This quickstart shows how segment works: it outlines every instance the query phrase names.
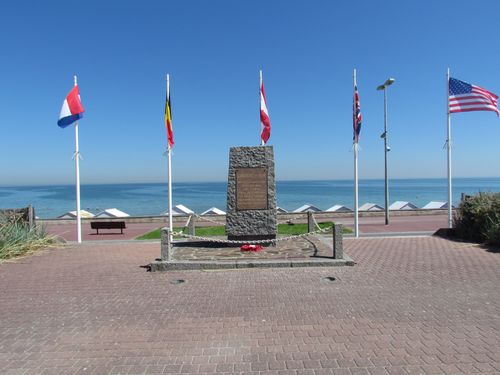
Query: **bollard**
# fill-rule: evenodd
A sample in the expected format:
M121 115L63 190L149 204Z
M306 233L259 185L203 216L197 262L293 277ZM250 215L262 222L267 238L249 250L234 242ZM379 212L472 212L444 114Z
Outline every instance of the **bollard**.
M170 240L170 238L171 240L170 231L168 227L163 227L165 228L161 228L161 260L164 261L170 261L171 257L172 248Z
M188 234L194 236L195 236L195 217L194 215L190 215L190 217L188 227Z
M333 231L333 258L336 259L343 259L343 225L341 224L334 224Z
M313 212L307 212L307 217L308 231L309 233L314 231L315 229L314 225Z

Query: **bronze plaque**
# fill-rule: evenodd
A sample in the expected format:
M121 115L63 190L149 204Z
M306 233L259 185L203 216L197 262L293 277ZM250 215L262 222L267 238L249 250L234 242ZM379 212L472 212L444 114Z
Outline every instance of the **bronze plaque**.
M268 182L267 178L268 174L267 168L236 168L236 210L264 210L268 208Z

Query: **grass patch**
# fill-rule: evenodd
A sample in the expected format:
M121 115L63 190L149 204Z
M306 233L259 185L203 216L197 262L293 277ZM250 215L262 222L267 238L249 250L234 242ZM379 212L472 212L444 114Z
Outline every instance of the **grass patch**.
M47 234L43 228L35 227L30 227L29 224L19 220L14 220L4 215L0 215L0 260L6 260L32 253L42 248L48 247L52 245L56 242L56 238Z
M295 235L307 233L307 226L306 222L301 224L278 224L278 235ZM201 237L218 236L224 236L226 235L224 226L210 226L206 227L196 227L196 235ZM146 233L136 238L136 239L141 240L156 240L160 239L160 228L151 231ZM333 226L333 222L329 221L319 223L319 226L323 229L328 228ZM343 234L352 233L351 229L344 226ZM183 228L183 233L188 234L187 228ZM330 233L333 231L330 230L325 233Z

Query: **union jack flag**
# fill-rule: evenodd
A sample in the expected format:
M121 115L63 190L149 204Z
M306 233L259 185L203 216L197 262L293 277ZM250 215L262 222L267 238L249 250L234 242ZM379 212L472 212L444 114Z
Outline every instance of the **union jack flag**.
M498 96L495 94L483 88L450 77L449 82L449 112L451 113L473 111L492 111L496 112L498 117L500 114L498 107Z
M356 85L354 90L353 107L353 141L356 145L358 143L362 122L362 117L360 109L360 103L357 85Z

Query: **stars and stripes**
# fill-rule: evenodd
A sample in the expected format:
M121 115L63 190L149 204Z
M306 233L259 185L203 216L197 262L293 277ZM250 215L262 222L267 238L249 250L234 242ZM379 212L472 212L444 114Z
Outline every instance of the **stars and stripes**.
M497 113L497 117L500 113L498 107L498 96L495 94L483 88L450 77L449 82L449 112L452 113L474 111L492 111Z
M168 146L170 149L174 145L173 130L172 126L171 105L169 82L167 84L167 88L165 106L165 124L167 132L168 142Z
M263 82L262 77L262 70L260 73L260 118L262 126L261 135L262 143L265 144L268 140L270 138L271 126L270 120L268 112L266 99Z
M356 85L354 89L353 106L353 141L356 145L357 144L359 140L359 136L361 129L362 121L362 117L360 109L360 103L358 90Z

